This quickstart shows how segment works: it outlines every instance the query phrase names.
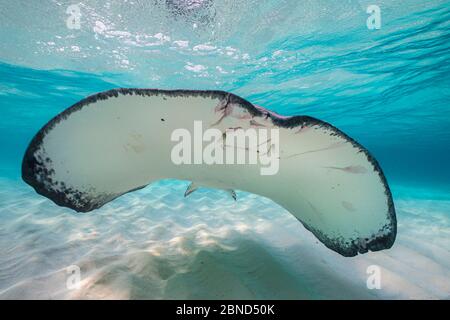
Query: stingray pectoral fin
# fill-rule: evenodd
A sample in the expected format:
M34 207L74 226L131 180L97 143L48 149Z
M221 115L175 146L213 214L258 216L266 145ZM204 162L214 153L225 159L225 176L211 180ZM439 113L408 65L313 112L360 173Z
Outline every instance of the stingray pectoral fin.
M281 179L284 183L278 182L269 197L292 213L299 221L328 247L345 256L353 256L357 254L390 248L394 243L396 235L396 215L391 193L385 177L378 163L364 147L331 125L310 117L299 130L292 128L290 132L281 132L280 151L280 171L273 179ZM302 118L291 118L289 123L302 123Z
M230 93L219 91L170 91L146 89L116 89L94 95L79 102L58 115L42 128L33 139L25 153L22 165L22 178L38 192L60 205L82 212L87 212L100 207L121 195L142 187L155 180L170 178L192 181L222 189L238 189L268 197L289 211L326 246L345 256L351 256L371 250L380 250L392 246L396 233L396 217L391 194L385 178L376 160L359 144L329 124L306 116L280 117L260 107L256 108L244 99ZM279 157L271 159L280 168L269 175L261 175L262 164L250 165L208 165L204 163L180 164L178 157L186 157L177 148L180 137L195 131L194 121L201 121L203 128L216 128L219 133L231 128L237 129L262 128L279 130ZM270 139L271 152L259 152L260 157L273 155L277 145L275 139ZM192 184L187 193L196 189Z

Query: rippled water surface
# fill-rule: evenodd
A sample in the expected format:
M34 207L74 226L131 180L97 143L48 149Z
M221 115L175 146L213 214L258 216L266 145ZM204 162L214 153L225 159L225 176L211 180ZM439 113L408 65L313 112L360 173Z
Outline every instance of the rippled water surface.
M433 0L373 1L287 1L222 1L206 0L124 1L81 1L78 7L80 11L80 29L70 29L67 24L69 1L0 1L0 146L0 298L305 298L450 298L450 55L450 2ZM20 177L20 165L24 150L37 130L55 115L87 95L116 87L180 88L228 90L283 115L310 115L332 123L366 146L380 162L393 191L399 225L397 241L392 249L346 259L325 248L288 213L268 199L240 192L236 203L220 191L203 189L183 199L186 182L162 181L120 198L90 214L76 214L36 194ZM374 264L379 265L383 273L382 290L368 290L366 268ZM83 273L81 287L75 291L66 289L66 268L75 263ZM366 7L374 2L381 7L382 25L380 30L368 30Z

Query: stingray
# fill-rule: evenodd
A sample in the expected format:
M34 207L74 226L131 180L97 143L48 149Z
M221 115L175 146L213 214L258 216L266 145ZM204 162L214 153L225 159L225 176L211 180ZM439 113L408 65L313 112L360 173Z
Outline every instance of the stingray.
M34 136L25 153L22 164L22 179L38 192L58 205L80 212L88 212L99 208L123 194L142 188L154 181L165 179L177 179L191 181L185 196L195 191L198 186L225 189L236 200L236 189L268 197L289 212L327 247L344 256L354 256L358 254L390 248L395 240L397 227L395 210L389 186L377 161L363 146L335 127L323 121L307 116L282 116L255 105L232 93L216 91L135 89L115 89L90 96L78 102L53 118ZM173 143L170 138L175 129L182 128L192 131L195 121L202 121L205 127L218 129L225 133L228 128L277 128L279 133L279 171L272 175L261 175L260 164L175 164L171 159Z

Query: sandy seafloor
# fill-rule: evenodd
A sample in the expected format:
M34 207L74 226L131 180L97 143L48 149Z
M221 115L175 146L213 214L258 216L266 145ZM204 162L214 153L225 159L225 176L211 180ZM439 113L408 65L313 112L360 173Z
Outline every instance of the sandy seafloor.
M423 195L419 198L415 197L415 191L399 187L394 188L398 222L397 239L392 249L346 258L326 248L291 215L268 199L238 191L238 201L234 201L224 192L201 188L186 199L182 196L189 182L161 181L150 185L144 189L121 197L93 213L81 214L57 206L21 182L2 178L0 182L0 299L24 298L29 299L380 299L448 299L450 295L450 221L448 217L450 198ZM375 264L381 269L381 289L367 289L367 267ZM67 268L72 265L80 266L81 282L79 289L67 289Z

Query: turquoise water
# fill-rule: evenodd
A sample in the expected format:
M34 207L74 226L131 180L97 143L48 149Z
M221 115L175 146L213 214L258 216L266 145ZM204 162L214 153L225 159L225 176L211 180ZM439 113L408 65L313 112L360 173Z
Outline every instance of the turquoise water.
M174 2L106 2L102 6L90 1L81 2L81 30L66 27L68 3L52 1L45 5L24 2L0 2L0 106L0 187L0 297L59 298L336 298L450 298L450 288L450 8L450 1L376 1L382 11L381 30L367 30L367 1L233 1L200 1L190 9L174 9ZM238 202L232 204L220 191L204 190L184 201L185 182L165 181L119 199L92 214L79 216L37 195L19 178L22 155L32 137L53 116L88 95L117 87L216 89L229 91L283 115L308 115L330 122L367 147L380 163L391 186L398 214L399 228L397 241L393 249L348 259L339 256L323 247L293 218L271 201L240 192ZM369 291L365 284L365 268L372 264L380 264L385 275L383 290ZM82 266L83 288L74 291L65 289L65 268L73 263Z

